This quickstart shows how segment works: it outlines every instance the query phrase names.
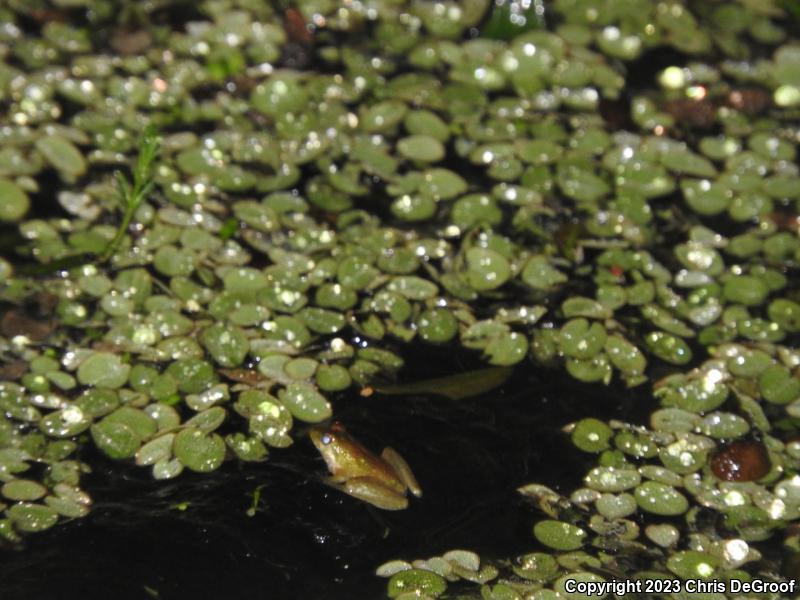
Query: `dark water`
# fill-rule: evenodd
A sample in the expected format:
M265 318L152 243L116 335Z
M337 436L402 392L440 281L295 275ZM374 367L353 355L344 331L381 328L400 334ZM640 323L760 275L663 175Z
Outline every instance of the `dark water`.
M536 480L568 492L578 484L587 458L571 447L559 428L570 421L593 415L604 417L647 414L647 393L578 384L558 371L536 370L529 366L521 369L503 388L474 399L455 401L431 397L349 397L336 403L337 417L367 446L377 450L388 444L399 450L411 464L426 494L420 500L412 499L410 509L393 513L380 511L323 486L316 475L325 472L322 461L304 436L289 451L275 451L265 464L238 466L232 462L211 476L185 475L172 482L153 482L147 470L114 463L99 456L83 456L96 470L84 483L96 501L91 516L29 537L25 550L0 553L0 599L5 600L115 599L336 598L384 598L385 581L372 575L376 566L389 559L426 557L454 548L471 548L485 557L506 557L535 548L530 530L537 514L514 492L517 486ZM443 357L426 357L408 371L422 374L450 370ZM246 514L257 486L263 485L260 509L252 518Z

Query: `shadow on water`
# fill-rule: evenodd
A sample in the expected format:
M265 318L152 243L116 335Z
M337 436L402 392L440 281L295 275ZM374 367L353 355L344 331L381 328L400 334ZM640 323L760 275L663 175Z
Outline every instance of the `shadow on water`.
M388 559L424 557L458 547L473 549L485 557L503 557L531 550L535 546L530 531L535 516L514 491L520 485L535 480L567 492L578 485L587 459L571 446L559 429L568 422L592 415L603 418L647 414L646 393L579 384L560 373L526 368L502 388L470 400L453 401L431 397L347 397L336 402L337 417L372 450L391 444L409 460L426 494L420 500L412 499L410 509L394 513L379 511L324 486L316 475L325 472L323 463L304 435L290 451L275 451L267 464L238 466L232 462L210 476L185 475L172 482L153 482L146 470L114 463L96 455L83 456L96 469L84 482L96 501L91 516L29 537L24 552L3 551L0 572L0 595L5 600L176 598L383 598L385 582L372 575L375 567ZM424 374L442 373L442 363L431 357L406 371ZM262 485L262 501L255 516L247 516L255 488Z

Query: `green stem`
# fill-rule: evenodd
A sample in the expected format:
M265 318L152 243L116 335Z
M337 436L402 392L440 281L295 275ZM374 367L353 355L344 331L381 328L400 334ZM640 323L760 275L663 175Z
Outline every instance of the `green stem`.
M107 245L100 258L102 262L109 260L117 250L123 239L133 218L138 205L134 206L130 203L126 208L121 221L116 232L115 236Z
M120 202L123 207L123 215L114 238L108 243L100 257L100 261L107 261L112 257L119 247L126 233L135 214L153 187L152 174L152 167L158 155L160 144L160 139L157 135L154 128L150 127L145 131L141 144L141 150L133 170L133 182L119 172L116 175L116 180Z

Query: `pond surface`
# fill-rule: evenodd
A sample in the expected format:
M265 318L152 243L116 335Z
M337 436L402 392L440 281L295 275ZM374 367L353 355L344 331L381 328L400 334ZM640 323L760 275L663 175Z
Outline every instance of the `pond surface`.
M779 577L799 565L800 534L800 161L800 13L792 0L551 0L393 0L268 2L264 0L6 0L0 2L0 538L0 598L384 598L480 597L489 600L568 598L566 580ZM324 485L325 465L308 440L308 428L336 420L375 453L390 445L408 460L425 493L400 512L381 511ZM481 370L487 366L513 376L496 390L462 400L397 392L397 386ZM404 559L388 583L374 575L378 564ZM548 496L546 485L574 501Z
M86 481L86 489L97 499L90 516L25 540L28 551L3 553L0 577L4 600L36 598L165 598L284 597L385 598L385 582L373 576L376 565L394 558L414 558L458 548L471 549L488 558L528 552L536 545L530 534L535 514L515 489L534 479L568 494L579 482L587 461L558 429L565 423L590 415L609 419L645 411L649 402L643 393L614 389L602 394L555 371L543 370L533 373L517 373L502 388L476 398L456 401L435 397L355 396L339 404L338 418L371 449L379 450L382 443L398 449L412 466L425 492L421 500L412 500L408 511L383 512L328 488L307 473L324 473L323 463L307 439L301 438L290 453L277 453L264 465L227 465L211 475L188 475L173 483L153 482L147 472L94 455L84 457L96 470ZM436 355L409 367L409 373L434 374L448 359ZM258 512L250 517L254 489L262 485Z

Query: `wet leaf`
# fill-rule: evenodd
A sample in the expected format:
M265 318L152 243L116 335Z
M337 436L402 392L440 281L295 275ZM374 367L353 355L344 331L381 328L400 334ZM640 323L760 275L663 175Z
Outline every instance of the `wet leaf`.
M701 579L706 580L712 578L719 564L719 560L715 557L705 553L691 550L676 553L668 558L666 565L668 570L677 575L683 579Z
M711 469L715 476L724 481L755 481L767 475L771 468L771 462L765 447L761 442L754 440L737 440L726 445L713 456L711 463Z
M567 356L583 360L592 358L602 350L605 344L607 337L605 330L601 324L596 322L591 324L583 318L569 320L562 328L559 337L559 349Z
M77 405L71 405L50 413L39 422L39 428L46 434L52 437L61 438L72 437L77 435L89 428L92 423L92 416L83 410Z
M571 433L571 439L573 444L580 449L586 452L598 453L610 447L609 442L613 435L611 428L603 422L594 418L586 418L576 423Z
M141 444L141 440L133 430L128 426L121 422L107 421L104 420L91 426L91 431L92 437L98 448L111 458L116 459L123 459L133 457L138 450Z
M125 384L131 369L130 365L123 363L118 355L105 352L98 352L93 354L81 363L77 373L78 380L81 384L114 389L118 388Z
M200 340L203 345L219 365L226 368L238 367L243 362L249 350L249 342L245 334L240 328L220 323L216 323L203 331L200 335Z
M618 519L627 517L635 513L637 509L637 502L633 495L627 493L617 494L602 494L595 504L599 513L606 518L610 520Z
M400 139L397 146L398 152L407 158L415 161L426 162L436 162L444 158L445 150L441 142L435 138L428 135L413 135L408 137Z
M521 277L525 283L535 289L543 290L547 291L552 289L568 280L567 276L554 267L550 265L546 257L540 256L533 256L527 262L522 272Z
M434 343L444 343L449 341L454 338L458 331L458 323L452 312L444 308L433 308L425 311L420 315L416 323L418 333L421 339L427 342Z
M654 481L648 481L637 487L634 493L636 501L642 510L662 516L673 516L682 514L689 508L689 504L686 498L673 487Z
M168 459L172 456L172 450L174 439L176 434L172 433L168 433L157 437L145 444L136 452L136 464L140 466L151 465L163 460Z
M27 503L18 503L10 507L7 511L9 517L17 529L24 532L37 532L46 530L55 525L58 519L58 515L53 509L39 504Z
M330 417L332 413L330 404L325 397L321 394L312 386L304 383L295 382L290 384L284 389L279 392L278 396L290 411L294 417L302 421L314 423L322 421Z
M30 206L30 201L26 192L13 182L0 177L0 221L13 222L18 221L24 217Z
M74 178L84 174L87 168L86 160L78 149L72 142L65 138L58 135L50 135L40 138L34 143L37 149L54 168L72 178Z
M14 501L32 501L40 499L47 494L47 489L42 485L36 481L20 479L15 479L5 483L0 491L5 498Z
M420 597L437 597L444 593L447 587L446 580L440 576L430 571L419 569L408 569L395 574L390 579L387 586L387 593L390 598L396 598L404 594L413 594Z
M48 319L36 318L20 310L12 309L5 313L0 324L0 331L6 336L10 338L18 336L24 336L33 341L41 341L47 338L51 333L55 327L55 323Z
M544 520L538 522L534 527L534 535L539 542L549 547L559 551L568 551L575 550L583 546L587 535L584 530L570 523L552 520Z
M382 394L391 395L403 395L432 394L444 396L452 400L459 400L483 394L498 387L507 381L513 370L507 367L493 367L470 372L415 382L396 384L375 384L375 389Z
M527 338L522 334L518 332L511 332L502 334L489 340L488 344L484 347L484 355L488 358L488 362L493 365L502 366L510 366L518 363L524 359L527 354L529 346Z
M466 276L469 285L477 291L487 291L495 289L506 283L511 275L511 269L507 260L501 255L493 250L481 248L472 248L467 251L466 256L467 265Z
M193 471L204 473L216 470L222 463L225 457L225 441L218 435L213 433L207 434L199 429L190 427L180 431L175 437L173 448L175 456L184 466Z

